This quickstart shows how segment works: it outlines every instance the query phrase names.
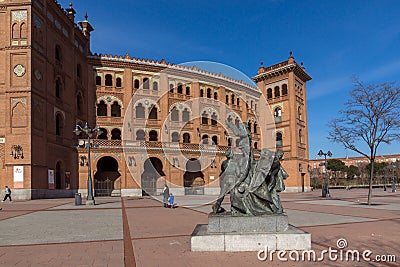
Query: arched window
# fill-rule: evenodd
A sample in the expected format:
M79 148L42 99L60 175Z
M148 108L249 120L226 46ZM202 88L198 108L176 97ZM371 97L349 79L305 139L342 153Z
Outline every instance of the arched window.
M200 97L204 97L204 90L202 88L200 91Z
M178 83L177 92L179 94L183 94L183 85L180 83Z
M299 141L302 145L303 143L304 140L303 139L303 134L302 129L299 129Z
M232 138L228 138L227 143L228 141L228 146L231 147L232 145Z
M99 76L96 76L96 85L101 86L101 80L102 80L101 76L97 75Z
M269 88L267 90L267 99L271 99L272 97L272 90L273 89Z
M111 133L112 137L111 135L111 140L121 140L121 130L116 128L112 130Z
M61 82L59 78L57 78L56 82L55 91L55 95L57 98L61 98Z
M235 103L235 96L233 93L231 96L231 104L234 105Z
M149 79L148 78L144 78L143 81L143 89L149 89Z
M202 115L202 124L204 125L208 125L208 114L204 111Z
M112 75L110 74L106 74L105 77L105 86L112 86Z
M274 93L275 97L279 97L280 95L280 90L279 86L276 86L274 89Z
M20 35L19 30L18 24L16 23L15 22L12 26L12 39L18 39Z
M107 104L102 100L101 99L100 103L97 104L97 116L107 116Z
M186 95L188 95L189 97L190 93L190 88L188 85L186 88Z
M171 84L169 86L170 89L169 90L170 93L174 93L174 86L175 85Z
M55 48L55 58L57 61L61 61L62 60L62 56L61 47L58 45L56 45Z
M288 94L287 84L283 84L282 87L282 96L284 96Z
M139 103L136 107L136 118L145 118L145 109L141 103Z
M202 138L202 142L203 144L207 144L210 142L208 140L209 136L207 135L203 135Z
M62 115L58 113L56 116L56 135L58 136L62 136L63 132L63 119Z
M108 135L107 137L108 132L107 129L103 128L100 128L101 132L101 134L97 136L97 139L108 139Z
M81 78L82 73L82 69L80 64L77 64L77 68L76 72L78 72L76 74L78 78Z
M20 27L20 38L22 39L26 39L27 37L27 28L26 23L22 23Z
M145 140L145 132L143 130L139 130L137 131L136 132L136 140L141 141Z
M254 142L254 149L258 149L258 143L256 142Z
M154 91L158 91L158 82L154 81L153 84L153 89Z
M179 121L179 111L175 108L177 107L173 107L173 109L171 111L171 120L174 121Z
M111 116L114 117L121 117L121 108L117 101L114 101L112 105L111 106Z
M229 95L226 95L226 104L229 104Z
M119 76L117 79L116 77L116 87L120 88L121 86L122 88L122 80Z
M211 98L212 96L212 92L210 88L207 88L207 98Z
M282 147L283 145L282 133L278 132L276 134L276 147Z
M182 121L184 122L188 122L189 120L190 114L187 108L185 108L182 113Z
M190 134L188 133L184 133L183 136L183 143L190 143Z
M173 132L172 135L172 142L179 142L179 133L177 132Z
M236 105L239 106L240 102L240 98L238 97L236 101Z
M252 124L251 121L248 121L247 126L249 130L250 132L252 128Z
M152 129L149 133L149 141L158 141L158 135L157 131L153 130Z
M81 94L79 93L78 93L76 98L77 110L78 114L81 115L83 110L83 99Z
M212 139L213 145L218 145L218 137L217 136L213 136Z
M301 120L302 118L302 111L301 106L298 106L298 119Z
M211 125L217 125L217 116L214 112L211 116Z
M214 100L218 100L218 93L216 92L214 92Z
M251 101L250 108L253 109L254 105L254 103L252 99Z
M140 81L137 79L135 79L134 82L134 87L135 89L139 89L140 85Z
M278 108L275 108L274 113L275 122L277 123L282 121L282 111L280 107L276 107Z
M253 127L253 132L256 133L257 133L257 127L258 125L255 121Z
M149 109L149 119L153 120L157 120L158 116L158 111L157 107L153 106L152 105Z

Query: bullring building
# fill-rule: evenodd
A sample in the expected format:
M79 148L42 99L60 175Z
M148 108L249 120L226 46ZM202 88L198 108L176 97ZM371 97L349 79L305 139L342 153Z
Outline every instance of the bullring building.
M129 55L117 56L93 53L90 49L91 33L94 29L87 16L81 21L77 21L72 4L64 10L55 0L0 0L0 145L0 187L7 185L12 188L14 199L26 199L56 197L69 197L78 191L84 195L87 191L88 163L90 159L95 196L139 196L145 194L157 194L167 182L176 195L201 194L219 194L218 180L225 151L237 141L228 134L222 122L229 120L236 123L240 121L246 122L252 134L252 146L256 155L266 145L261 135L266 125L258 118L264 118L261 100L267 99L275 128L268 138L273 141L274 148L284 150L283 165L289 175L286 181L286 191L293 192L310 191L310 181L308 167L308 137L306 91L306 84L311 78L305 71L303 66L296 63L291 53L286 60L271 66L260 66L252 78L256 86L216 73L209 72L195 66L181 66L161 60L139 59ZM87 153L88 140L84 134L77 136L73 131L76 125L84 126L87 121L90 126L98 125L101 133L90 139L91 157Z

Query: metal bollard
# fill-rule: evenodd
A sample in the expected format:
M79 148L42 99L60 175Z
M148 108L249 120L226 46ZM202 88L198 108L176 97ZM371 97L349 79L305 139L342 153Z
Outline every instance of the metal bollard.
M77 206L82 204L82 202L81 193L75 193L75 205Z

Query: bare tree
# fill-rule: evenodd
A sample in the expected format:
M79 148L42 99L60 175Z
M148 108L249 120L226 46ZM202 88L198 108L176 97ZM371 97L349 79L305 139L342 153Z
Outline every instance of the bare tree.
M371 164L369 175L369 182L368 205L371 205L372 189L372 184L374 172L374 164L377 151L380 144L384 143L388 144L394 140L399 139L400 125L400 89L395 83L369 84L366 85L357 79L354 79L354 87L350 93L350 98L345 104L346 109L339 111L340 117L333 120L328 124L331 128L328 138L333 141L344 145L344 147L354 151L368 158Z

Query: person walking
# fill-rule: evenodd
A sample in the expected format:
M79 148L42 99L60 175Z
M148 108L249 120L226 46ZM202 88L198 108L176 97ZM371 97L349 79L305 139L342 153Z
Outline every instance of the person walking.
M11 195L11 191L9 187L7 186L5 186L5 196L3 200L1 201L4 202L8 197L11 203L12 202Z
M171 192L168 198L169 207L172 208L174 208L174 197L172 193Z
M164 208L168 208L168 199L170 194L169 192L169 188L167 184L165 182L165 185L163 191L163 198Z

